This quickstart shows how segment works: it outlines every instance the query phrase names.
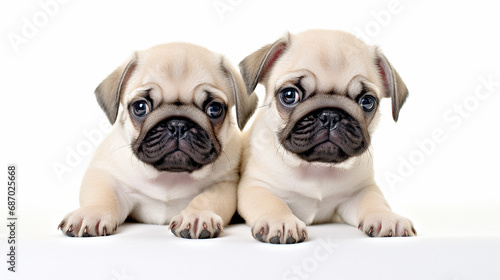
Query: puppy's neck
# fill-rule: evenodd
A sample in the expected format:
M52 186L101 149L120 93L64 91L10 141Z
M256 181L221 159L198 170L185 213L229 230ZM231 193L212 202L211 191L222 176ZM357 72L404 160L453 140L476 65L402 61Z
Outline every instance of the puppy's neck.
M297 167L300 173L305 176L323 175L332 174L337 174L351 169L359 163L359 157L354 157L356 158L351 158L343 162L338 164L334 164L315 162L309 163L304 161Z
M162 184L163 185L187 185L193 182L194 181L193 179L188 173L184 172L180 173L166 172L162 172L153 180L155 181Z

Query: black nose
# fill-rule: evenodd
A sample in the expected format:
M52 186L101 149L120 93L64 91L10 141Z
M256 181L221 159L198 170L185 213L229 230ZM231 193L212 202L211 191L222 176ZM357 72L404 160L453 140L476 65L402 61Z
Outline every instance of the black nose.
M319 120L320 120L324 127L328 127L331 130L335 128L337 123L342 119L341 114L338 112L331 110L325 110L321 112L320 112L318 116Z
M172 134L172 136L177 138L180 139L184 137L185 137L186 132L189 130L190 126L189 122L185 120L179 119L175 119L168 121L167 126L168 131Z

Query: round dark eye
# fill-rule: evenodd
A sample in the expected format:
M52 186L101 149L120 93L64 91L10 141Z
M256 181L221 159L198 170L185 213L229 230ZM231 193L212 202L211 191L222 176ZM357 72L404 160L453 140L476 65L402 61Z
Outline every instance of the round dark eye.
M214 102L207 106L206 113L210 118L216 118L220 117L223 113L224 109L223 105L217 102Z
M364 96L360 101L360 105L364 112L370 112L374 110L376 103L376 99L372 96L367 95L369 96Z
M300 95L296 89L292 88L285 88L285 89L281 91L280 96L282 103L287 106L291 106L297 104L299 101L300 103Z
M132 104L132 111L134 115L138 117L142 117L149 113L150 110L148 102L144 100L140 100L142 101L138 101Z

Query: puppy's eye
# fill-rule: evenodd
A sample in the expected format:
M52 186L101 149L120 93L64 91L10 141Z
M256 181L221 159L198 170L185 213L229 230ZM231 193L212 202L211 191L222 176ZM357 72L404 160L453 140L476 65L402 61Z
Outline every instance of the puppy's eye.
M147 101L143 100L139 100L141 101L136 101L136 102L132 104L132 112L135 116L140 117L142 117L146 115L150 112L150 107Z
M216 118L220 117L223 113L224 111L224 107L221 103L215 102L214 102L207 106L206 110L206 114L211 118Z
M280 93L280 99L282 103L286 106L291 106L295 105L300 102L300 95L298 91L294 88L284 88Z
M377 100L372 96L368 95L363 97L362 97L359 102L361 107L362 108L364 112L370 112L374 110Z

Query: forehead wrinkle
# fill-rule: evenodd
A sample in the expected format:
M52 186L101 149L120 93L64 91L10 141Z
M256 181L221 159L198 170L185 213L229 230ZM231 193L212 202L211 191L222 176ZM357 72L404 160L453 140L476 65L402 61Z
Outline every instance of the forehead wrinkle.
M337 93L345 94L350 81L357 75L362 75L366 77L371 77L368 72L372 72L373 65L365 65L369 62L373 61L370 57L364 46L359 46L355 44L345 44L338 41L326 40L319 44L314 44L299 42L291 45L291 49L286 53L281 61L287 69L281 69L281 73L294 71L296 69L304 69L316 74L316 87L318 91L333 91ZM301 52L300 56L294 55Z
M293 84L299 81L301 77L301 75L296 72L292 72L294 73L288 73L278 78L274 85L273 92L275 92L280 89L283 85L288 83Z
M142 97L147 97L151 98L154 102L156 102L160 99L160 93L157 92L157 87L156 87L152 84L145 84L135 89L127 96L126 101L129 102L137 98Z
M164 102L171 103L175 102L188 103L194 103L193 97L195 90L198 86L205 84L213 84L213 78L210 72L205 69L200 69L200 65L197 67L191 67L182 62L178 63L177 62L173 64L169 63L157 63L156 67L152 67L145 69L145 74L142 80L145 83L155 83L162 89Z
M358 61L348 60L344 57L333 56L331 57L319 59L323 63L308 63L307 69L316 74L317 80L317 91L332 91L338 93L344 93L352 78L360 74L364 74L364 68Z
M205 100L208 98L209 94L207 91L203 89L203 85L199 85L193 89L193 94L194 92L193 98L194 104L201 108Z
M196 104L201 107L205 101L206 100L210 97L213 99L218 99L223 102L227 104L228 100L227 101L227 96L225 95L219 90L214 86L212 84L204 83L197 86L193 89L194 97L195 104Z
M137 80L139 84L153 83L160 87L163 101L169 103L177 102L186 103L192 103L197 101L193 99L196 89L200 85L205 84L222 92L222 94L232 92L229 83L220 75L220 56L212 54L208 52L197 50L197 53L187 55L190 46L182 44L178 46L174 45L167 50L161 49L156 49L150 53L140 53L138 61L137 73L141 73ZM227 102L227 97L222 95L213 89L211 92L223 100Z

